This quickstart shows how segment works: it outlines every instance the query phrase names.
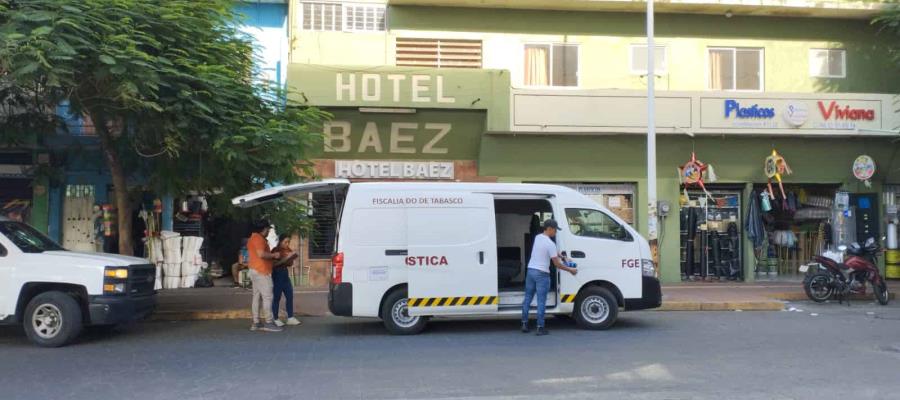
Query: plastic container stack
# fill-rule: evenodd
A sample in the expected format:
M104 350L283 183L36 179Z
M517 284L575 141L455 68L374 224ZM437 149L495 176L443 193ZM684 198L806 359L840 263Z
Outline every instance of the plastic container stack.
M182 243L182 239L179 233L168 231L163 231L160 233L163 243L163 251L164 255L163 274L164 272L163 285L163 289L172 289L179 288L181 284Z
M206 264L202 261L202 257L200 251L203 241L203 237L187 236L182 238L182 251L181 274L181 279L180 288L187 288L194 287L200 271Z
M163 288L163 268L164 264L163 241L159 238L154 237L148 239L147 245L150 262L154 264L156 268L155 291Z

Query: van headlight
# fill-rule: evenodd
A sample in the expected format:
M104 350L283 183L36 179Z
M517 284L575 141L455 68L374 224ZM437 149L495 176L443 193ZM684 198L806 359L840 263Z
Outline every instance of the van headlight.
M656 267L654 262L650 259L642 259L641 264L642 276L652 277L656 277Z

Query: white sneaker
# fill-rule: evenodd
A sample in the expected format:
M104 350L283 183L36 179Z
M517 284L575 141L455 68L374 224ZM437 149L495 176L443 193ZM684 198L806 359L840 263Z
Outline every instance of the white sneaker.
M286 324L280 320L276 319L275 321L274 319L274 324L279 327L282 327Z
M302 325L301 324L302 322L296 318L295 317L291 317L287 319L286 324L292 326Z

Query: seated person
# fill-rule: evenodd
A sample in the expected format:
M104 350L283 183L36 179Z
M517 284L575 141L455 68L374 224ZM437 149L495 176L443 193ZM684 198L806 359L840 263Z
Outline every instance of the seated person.
M248 239L243 237L238 259L238 261L231 266L231 270L234 282L233 287L241 287L240 276L240 271L244 270L249 268L248 264L249 254L247 249L247 245Z

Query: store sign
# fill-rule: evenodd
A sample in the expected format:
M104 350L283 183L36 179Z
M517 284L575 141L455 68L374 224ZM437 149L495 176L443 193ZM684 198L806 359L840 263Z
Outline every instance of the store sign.
M742 98L700 97L700 127L693 127L695 133L699 131L749 133L755 132L794 134L801 132L812 134L828 134L832 131L849 131L869 129L879 131L885 129L883 117L877 110L881 110L883 100L843 99L830 99L826 100L795 98L758 98L752 97Z
M841 104L836 101L824 102L826 101L817 101L818 107L823 119L827 121L834 120L851 120L855 121L862 120L871 121L875 120L875 109L857 108L853 108L849 105Z
M770 119L775 117L775 108L762 107L757 104L753 104L752 106L744 107L736 100L729 99L724 101L725 118L733 117L739 119Z
M807 106L801 102L788 102L782 111L782 116L785 122L792 127L799 127L805 124L808 120L809 114Z
M348 160L335 160L335 177L339 178L360 179L417 179L450 180L454 179L454 162L448 162L389 161Z
M444 89L444 75L421 75L354 73L338 73L335 75L336 81L336 92L335 97L337 101L362 102L371 102L375 103L386 101L397 103L409 101L415 103L427 103L434 102L448 104L456 103L455 97L446 95Z

